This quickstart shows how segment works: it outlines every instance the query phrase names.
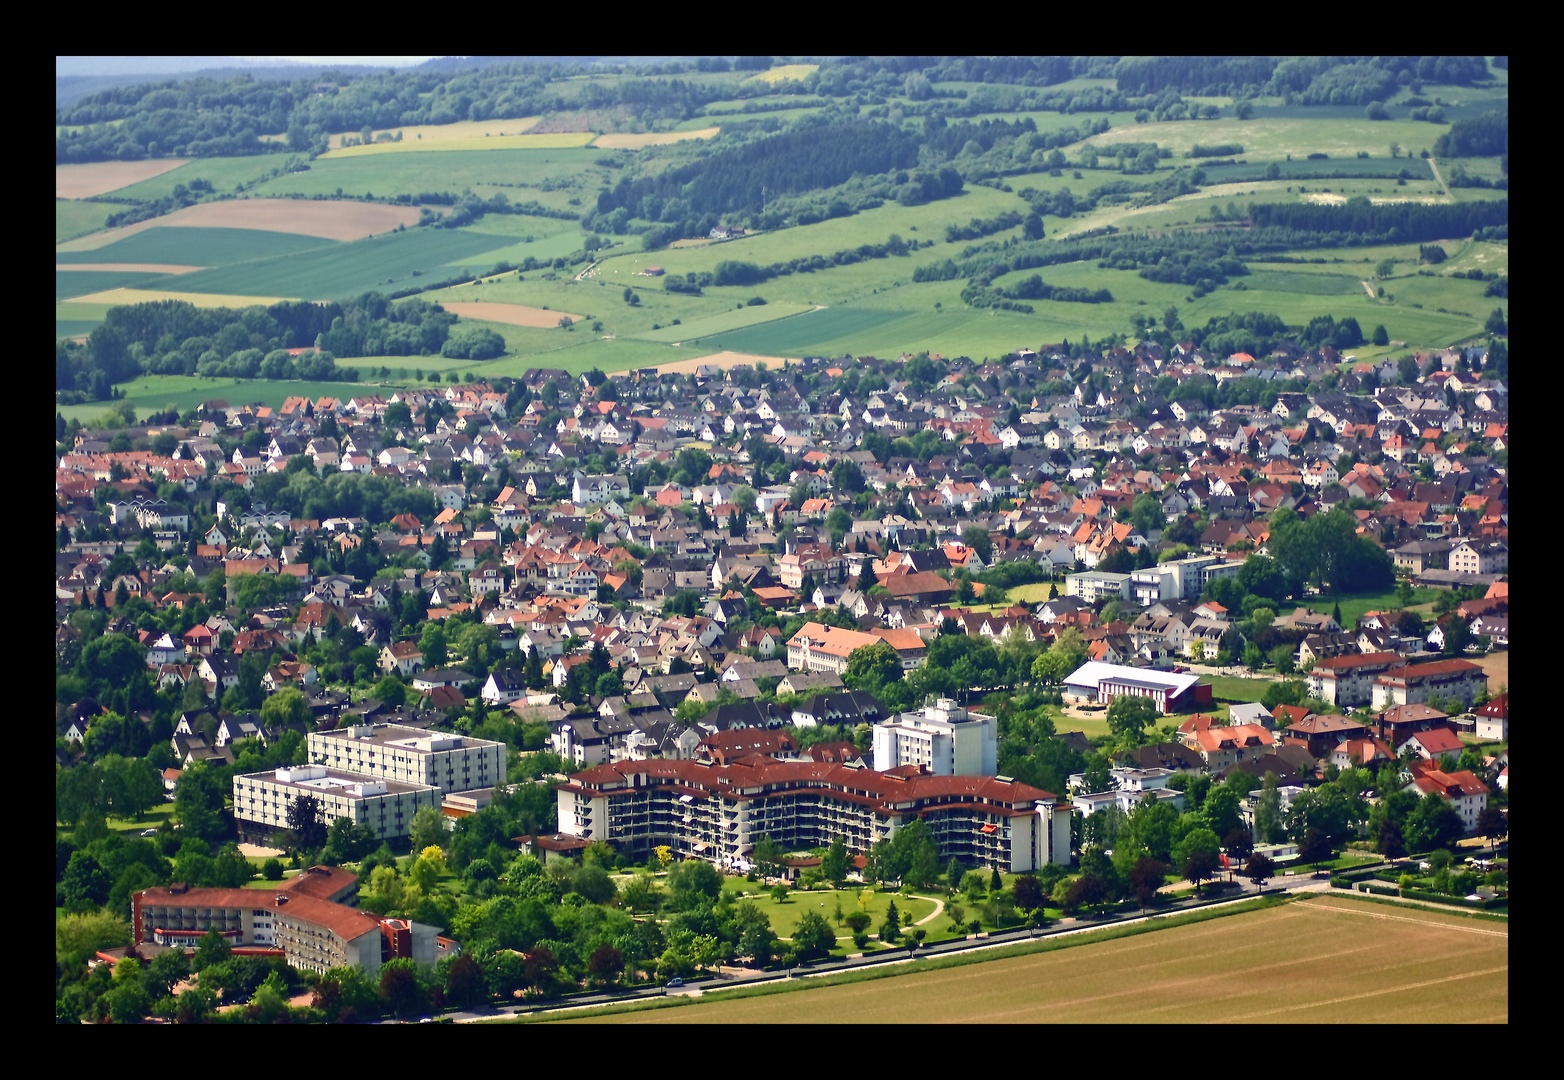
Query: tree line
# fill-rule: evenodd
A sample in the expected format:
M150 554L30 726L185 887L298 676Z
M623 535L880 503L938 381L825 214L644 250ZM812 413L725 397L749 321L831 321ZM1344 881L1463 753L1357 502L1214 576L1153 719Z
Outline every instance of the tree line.
M1276 228L1309 233L1357 234L1359 243L1396 242L1430 241L1455 236L1470 236L1478 228L1508 225L1508 200L1483 200L1434 205L1399 203L1375 205L1365 196L1355 196L1342 205L1308 204L1250 204L1248 210L1251 223L1257 229Z

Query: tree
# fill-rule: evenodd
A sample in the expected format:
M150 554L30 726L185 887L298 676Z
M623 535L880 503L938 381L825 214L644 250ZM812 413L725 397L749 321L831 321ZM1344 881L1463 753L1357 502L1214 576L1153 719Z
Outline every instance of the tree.
M1305 830L1298 844L1299 861L1315 866L1334 857L1334 845L1329 835L1318 828L1310 828Z
M309 726L312 716L307 698L299 689L290 686L282 688L271 695L261 704L260 714L263 725L275 729L283 728L304 729Z
M375 684L371 692L372 696L383 704L394 707L403 705L406 701L406 686L396 674L387 674Z
M973 550L984 563L988 563L991 559L992 553L992 541L988 530L977 526L970 526L962 531L961 536L962 542L969 548Z
M1509 333L1506 317L1502 308L1496 307L1486 319L1485 328L1490 335L1505 336Z
M1451 614L1446 621L1443 634L1444 640L1443 652L1447 655L1458 656L1464 652L1471 636L1468 621L1460 616Z
M378 996L385 1007L395 1016L400 1016L425 1011L430 1001L419 985L417 963L409 958L394 958L381 965L378 987Z
M1254 834L1266 843L1276 843L1285 838L1285 831L1282 819L1279 779L1274 772L1267 772L1263 778L1261 791L1254 810Z
M1126 750L1146 744L1146 728L1155 724L1158 712L1154 703L1147 697L1127 695L1120 695L1113 698L1106 712L1107 724L1118 746Z
M835 947L835 935L826 919L812 911L806 911L801 915L793 935L793 944L798 957L804 961L824 957Z
M298 847L312 852L322 847L325 841L327 828L324 823L321 805L316 796L300 795L289 804L287 815L288 827Z
M878 584L878 580L870 559L866 559L861 562L859 576L856 583L857 590L861 593L866 593Z
M427 623L420 637L419 646L425 666L432 669L446 665L448 644L444 627L441 622L432 622Z
M847 872L847 853L844 839L839 835L832 839L831 843L826 853L822 858L821 871L823 876L827 881L838 882L845 879Z
M97 860L85 851L78 851L71 856L61 883L60 892L67 910L74 912L85 912L100 906L107 900L112 881Z
M1506 815L1498 808L1493 806L1488 806L1479 812L1476 822L1476 833L1490 841L1494 852L1497 848L1497 842L1505 837L1508 831Z
M1376 850L1388 859L1396 859L1404 857L1407 853L1405 848L1401 830L1394 820L1387 816L1381 823L1376 842Z
M885 686L902 678L903 670L900 658L895 649L887 642L881 641L874 645L860 647L850 654L843 680L848 686L872 693L880 692Z
M900 915L894 900L890 900L884 919L881 925L879 934L881 941L890 944L895 944L900 934Z
M1216 834L1209 829L1201 828L1190 831L1175 848L1173 854L1174 864L1178 866L1183 877L1195 885L1198 898L1201 881L1210 879L1219 864L1220 846Z
M1244 874L1256 887L1257 891L1263 891L1263 883L1275 874L1275 865L1272 860L1262 854L1255 854L1250 856L1245 866Z
M847 927L855 936L865 933L872 922L872 918L868 912L861 910L856 910L847 913L843 920Z
M1127 883L1134 892L1143 912L1149 905L1162 885L1166 871L1166 865L1151 856L1143 854L1136 859L1127 878Z
M284 869L281 861L274 857L266 859L262 866L262 877L269 881L280 881L284 875Z
M1374 329L1372 338L1372 342L1375 346L1384 347L1389 345L1389 337L1387 329L1383 324L1379 324Z

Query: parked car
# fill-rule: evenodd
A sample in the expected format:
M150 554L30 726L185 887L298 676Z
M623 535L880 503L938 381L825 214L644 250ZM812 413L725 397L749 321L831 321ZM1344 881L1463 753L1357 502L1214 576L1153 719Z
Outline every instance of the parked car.
M140 832L140 836L145 838L150 837L155 837L159 831L155 828L150 828Z
M667 984L668 988L682 988L685 984L683 978L675 977L669 980Z

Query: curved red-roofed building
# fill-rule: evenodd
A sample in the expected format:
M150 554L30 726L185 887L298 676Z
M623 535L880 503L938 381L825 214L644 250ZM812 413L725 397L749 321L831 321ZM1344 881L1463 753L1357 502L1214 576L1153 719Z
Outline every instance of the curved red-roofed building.
M854 765L806 760L780 761L760 754L724 766L691 760L655 759L609 763L578 772L557 789L560 833L588 840L605 840L636 855L666 844L680 857L704 859L725 867L743 869L763 833L785 848L826 847L839 835L851 851L864 852L914 820L923 820L937 843L941 862L955 856L967 864L1009 872L1030 872L1050 862L1070 862L1070 805L1053 794L1002 776L931 775L912 765L882 772Z

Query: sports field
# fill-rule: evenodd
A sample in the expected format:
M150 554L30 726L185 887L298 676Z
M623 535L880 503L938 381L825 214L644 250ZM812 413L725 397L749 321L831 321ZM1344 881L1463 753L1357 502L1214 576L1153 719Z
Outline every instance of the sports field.
M667 1023L1228 1023L1235 1016L1275 1023L1384 1023L1451 1019L1469 1023L1508 1022L1508 925L1364 903L1336 897L1315 897L1286 905L1127 937L1013 958L792 992L728 1000L719 996L680 1007L584 1018L572 1022Z

